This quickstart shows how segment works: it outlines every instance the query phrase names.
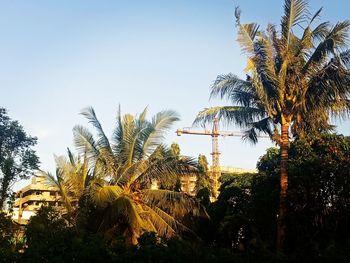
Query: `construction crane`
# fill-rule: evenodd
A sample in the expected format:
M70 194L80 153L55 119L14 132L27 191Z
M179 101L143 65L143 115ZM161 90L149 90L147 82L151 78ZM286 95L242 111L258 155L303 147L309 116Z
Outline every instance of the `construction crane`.
M211 131L209 130L200 131L192 130L189 128L177 129L176 133L179 137L183 134L198 135L206 135L212 137L212 167L211 178L213 181L213 194L216 199L218 195L219 184L218 181L221 175L220 162L220 155L218 139L219 135L224 137L229 136L233 136L240 137L244 135L244 133L239 132L219 131L219 122L218 118L214 118L213 123L213 127ZM260 137L269 137L267 136L257 136Z
M212 165L211 178L213 181L213 194L215 198L217 197L218 193L218 187L219 189L218 180L221 176L220 161L220 155L218 139L219 136L243 136L243 133L235 132L219 131L219 123L218 118L214 118L213 123L213 127L211 131L210 130L198 131L192 130L189 128L177 129L176 133L179 137L183 134L200 135L204 135L211 136L212 138Z

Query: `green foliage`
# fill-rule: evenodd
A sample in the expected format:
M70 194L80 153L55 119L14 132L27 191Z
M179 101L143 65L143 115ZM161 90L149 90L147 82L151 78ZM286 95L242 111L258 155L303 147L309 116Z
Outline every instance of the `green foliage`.
M257 175L253 173L247 173L237 174L231 173L233 174L223 174L220 178L219 180L223 189L230 187L234 187L232 186L243 188L247 188L251 187L251 185L253 178Z
M79 200L78 213L74 227L68 225L66 221L51 207L42 207L30 221L25 232L26 247L23 253L16 253L14 242L14 234L11 222L5 215L0 216L1 249L2 256L0 260L7 262L121 262L263 262L348 262L350 245L348 223L350 219L349 173L350 139L342 136L334 135L320 135L310 138L299 139L293 142L289 151L290 159L288 164L290 171L289 206L287 219L288 235L285 254L276 253L274 249L276 216L278 205L279 182L278 178L279 152L275 149L268 149L266 154L259 159L259 174L232 174L222 176L220 194L216 202L206 204L211 220L196 221L193 217L185 218L198 233L201 239L194 239L188 235L167 238L160 233L144 231L138 238L138 245L133 245L126 241L128 237L121 233L106 231L111 237L107 240L97 232L105 218L112 220L116 210L131 209L130 202L126 199L119 199L117 204L103 208L96 205L88 195L82 195ZM189 203L182 200L181 193L165 190L155 191L143 190L143 194L160 209L176 218L188 208ZM125 223L119 219L118 223Z
M339 252L339 262L345 262L344 258L350 255L345 253L349 246L349 238L350 234L348 226L350 219L350 140L342 135L326 134L300 139L292 143L289 152L290 157L288 166L290 174L289 207L287 226L288 232L287 246L290 252L295 253L296 260L317 258L321 261L330 255L334 255ZM278 152L270 150L260 160L258 166L261 173L273 177L278 176Z
M9 216L2 212L0 212L0 262L8 262L15 261L16 257L15 248L16 248L15 239L15 227Z
M221 177L221 189L217 201L209 205L208 212L213 222L202 225L203 229L199 231L206 242L231 249L237 253L242 253L247 262L256 256L260 261L293 262L348 262L350 255L349 250L350 246L348 222L350 221L350 212L349 208L350 200L350 168L350 139L342 136L325 134L296 140L292 143L289 152L290 159L288 165L290 176L287 223L288 235L286 242L285 256L274 254L276 214L278 207L279 179L279 150L275 148L268 149L265 155L261 157L258 163L259 174L231 175L225 175Z
M181 152L180 150L180 146L176 143L172 143L171 146L171 151L173 155L179 157Z
M42 235L41 242L37 243L32 239L28 247L23 254L19 255L19 262L104 262L109 263L140 262L150 262L161 263L166 262L175 263L179 262L184 263L201 262L205 263L237 262L271 262L270 260L274 258L273 254L269 254L254 260L254 257L235 252L230 249L190 242L176 237L169 239L163 239L158 237L155 232L146 232L141 235L138 240L138 245L127 245L123 237L119 236L115 238L113 243L107 245L99 235L79 232L72 228L59 226L57 228L51 225L46 224L48 218L55 220L60 220L56 218L52 218L52 211L47 210L40 213L41 220L37 218L29 224L44 224L45 227L54 227L46 230L49 235ZM42 227L39 227L40 235L43 234Z
M210 197L212 193L212 181L209 176L208 173L208 163L207 159L205 155L200 154L198 157L197 168L198 171L196 184L195 188L197 193L196 197L200 200L201 200L201 203L206 206L208 205L210 201Z
M16 197L16 193L14 192L9 191L11 192L8 194L8 198L6 204L7 202L7 210L9 214L12 214L13 213L13 209L15 202Z
M38 211L37 215L32 217L26 228L25 236L27 241L27 247L21 257L21 262L89 262L100 262L108 260L109 258L108 252L102 237L95 235L90 235L76 232L74 228L69 227L66 223L52 207L46 207L42 206Z
M220 178L221 183L220 194L216 202L212 203L208 209L209 214L213 221L212 232L212 239L216 240L221 246L228 247L240 251L252 253L256 250L256 247L273 247L274 233L275 233L274 226L277 203L278 182L277 178L271 178L267 176L255 174L232 174L230 175L225 175Z
M181 192L181 181L179 177L176 181L175 186L173 188L174 191L177 192Z
M260 173L262 173L265 175L270 176L278 174L280 169L279 165L280 163L280 150L277 148L268 148L265 154L261 157L260 158L257 164L257 167Z
M114 248L116 252L114 253L113 262L140 262L161 263L165 262L174 263L184 263L201 262L205 263L233 262L244 262L240 257L240 256L233 253L229 249L215 248L192 243L175 237L168 240L161 240L153 233L145 233L139 238L139 242L138 246L130 247L124 247L124 249L118 246Z
M33 170L37 169L38 167L39 160L35 152L32 148L36 143L37 139L28 135L18 121L11 120L7 113L6 109L0 107L0 209L2 208L6 200L10 195L10 189L13 183L20 179L27 178L32 174Z
M316 254L327 252L327 250L350 242L350 234L348 223L350 220L350 140L342 136L332 135L325 135L314 138L309 138L295 142L291 148L290 153L292 158L290 162L290 170L292 175L291 182L290 200L291 212L290 226L292 247L293 245L302 241L304 246L300 249L311 251ZM295 220L303 223L301 224L294 224ZM303 234L295 235L296 232L300 232Z
M208 161L205 155L200 154L198 157L198 169L199 173L206 174L208 170Z
M204 187L197 191L196 198L200 201L203 206L207 208L209 206L210 202L211 192L209 187Z
M76 219L78 206L77 205L80 199L86 192L86 188L89 184L92 179L91 169L90 171L89 166L88 158L85 152L81 159L79 156L74 156L72 152L68 148L68 158L61 156L59 157L55 156L56 167L56 171L55 176L49 172L45 172L41 171L41 174L46 177L46 184L58 188L63 202L62 202L67 212L67 217L69 221L73 221Z

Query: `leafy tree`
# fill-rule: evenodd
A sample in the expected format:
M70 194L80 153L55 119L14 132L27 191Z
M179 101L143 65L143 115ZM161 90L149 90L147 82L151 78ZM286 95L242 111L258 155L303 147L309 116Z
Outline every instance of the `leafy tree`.
M209 246L204 246L201 244L191 242L175 237L165 240L161 240L153 233L148 233L146 232L140 237L138 246L130 246L126 247L116 246L112 251L116 251L113 258L113 262L150 262L161 263L165 262L176 263L182 263L201 262L205 263L234 262L245 262L241 255L235 255L231 250Z
M198 199L200 199L202 204L206 206L209 204L212 191L212 182L208 174L208 163L207 159L205 155L200 154L198 157L198 163L197 167L198 171L197 179L195 188L196 188L197 195L196 195Z
M15 248L15 227L10 217L4 213L0 211L0 262L10 262L15 261L16 257Z
M173 155L178 157L178 155L179 157L181 152L180 150L180 146L176 143L172 143L171 146L171 151Z
M30 219L25 231L26 244L27 248L25 249L20 262L104 262L110 262L110 257L104 241L99 235L87 235L83 233L77 232L75 228L67 226L65 219L61 218L58 212L51 207L43 206L37 211L37 214Z
M256 23L244 24L240 23L240 10L236 9L237 25L239 29L238 36L238 42L248 57L246 70L247 74L246 79L241 79L232 73L218 76L212 87L211 96L229 100L233 106L213 107L200 112L195 122L210 122L216 117L238 125L246 130L246 138L256 143L258 133L262 132L270 135L280 148L280 192L277 227L277 247L281 249L285 238L286 224L288 180L287 164L290 136L301 137L313 130L322 131L328 130L333 127L329 123L329 113L342 114L349 112L350 74L349 68L350 50L343 51L347 48L348 30L350 25L349 21L338 22L333 26L328 22L323 22L316 26L312 26L321 13L321 8L311 17L308 8L308 0L285 0L284 11L281 21L281 28L279 32L274 25L268 25L266 32L261 30Z
M34 170L38 168L39 160L32 148L36 143L37 139L28 135L18 121L11 120L7 113L6 109L0 107L0 209L2 209L6 200L9 196L12 185L19 179L27 178L32 174Z
M271 248L271 241L274 230L271 226L274 221L276 207L271 205L277 196L275 191L270 190L276 188L276 184L266 176L254 174L231 174L229 175L223 175L220 179L221 184L220 193L216 202L212 203L208 211L214 223L214 238L218 241L221 246L230 247L236 250L241 251L252 252L252 247L257 246L257 242L265 241L263 242Z
M206 174L208 171L208 161L205 155L200 154L198 157L198 169L199 173L204 174Z
M179 177L175 179L175 185L173 182L169 182L168 185L171 186L167 188L171 188L168 190L174 190L176 192L181 192L181 178ZM180 146L176 143L172 143L170 149L171 147L171 151L172 155L176 157L177 158L181 157L180 156L181 151L180 150ZM161 185L161 188L165 189L168 187Z
M177 114L172 111L164 111L156 114L150 122L146 118L147 111L146 109L137 117L127 114L123 116L119 112L117 116L117 123L111 139L107 138L93 109L89 108L81 113L86 117L96 130L96 137L87 129L81 126L74 127L74 138L76 146L82 155L86 157L91 169L91 179L81 191L83 194L80 199L84 198L88 208L90 202L95 208L96 215L102 215L97 229L104 233L106 238L110 240L119 235L125 236L127 242L135 244L139 236L146 231L156 231L160 236L169 237L184 232L193 232L180 221L187 214L207 216L205 212L195 200L183 193L166 190L150 190L152 180L156 180L165 185L170 182L176 182L176 178L193 170L195 163L188 157L174 155L172 151L162 143L165 133L170 127L173 122L178 120ZM71 181L75 176L69 178L68 173L61 173L62 181Z
M350 258L350 254L346 252L350 244L348 223L350 219L350 139L340 135L330 134L322 134L296 140L290 145L288 168L290 176L289 203L289 211L287 219L288 233L286 244L289 253L294 253L295 261L320 261L331 256L332 261L345 262ZM259 171L271 178L277 177L279 170L279 152L272 148L261 158L258 164Z

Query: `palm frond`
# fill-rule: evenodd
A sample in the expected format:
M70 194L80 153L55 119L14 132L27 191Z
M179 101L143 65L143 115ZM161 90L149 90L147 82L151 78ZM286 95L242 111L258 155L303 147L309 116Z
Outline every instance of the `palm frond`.
M350 69L350 49L349 49L345 51L340 53L339 56L339 58L341 62L344 66L345 68Z
M255 69L259 79L260 84L261 83L268 100L272 100L278 98L278 92L279 82L283 83L283 79L280 76L278 77L275 72L276 68L275 62L274 51L271 42L267 39L263 38L255 43L254 57L255 63ZM284 62L288 61L285 58Z
M240 9L236 6L235 11L236 23L239 28L237 41L238 41L241 47L242 51L251 54L254 52L254 41L256 37L259 33L259 25L255 23L245 24L241 24L240 19L241 13Z
M148 134L145 136L143 145L142 147L145 154L149 154L161 143L164 138L165 133L169 130L174 123L175 122L180 120L179 116L175 111L167 110L166 111L162 111L156 114L152 119L151 123L151 127L148 131L147 129Z
M157 207L152 207L144 204L143 207L145 207L145 211L149 214L151 223L155 228L160 235L169 238L175 235L175 234L179 234L185 232L190 233L196 236L196 234L190 229L172 216L167 213L161 209Z
M120 122L121 127L116 129L118 129L123 132L122 133L118 135L122 135L122 137L116 138L114 149L114 154L119 157L118 158L119 163L123 164L128 162L130 154L133 150L133 143L135 139L135 129L136 123L135 118L133 115L129 114L125 114L122 118L121 124Z
M96 158L99 154L99 150L97 147L96 143L92 134L89 130L82 126L78 125L76 125L73 129L74 144L78 151L83 154L86 153L88 154L88 157Z
M48 172L41 171L40 174L46 178L45 183L50 186L56 187L59 191L61 200L63 204L66 209L69 216L70 217L73 211L72 202L72 200L69 194L69 188L65 181L63 173L60 169L56 169L56 173L54 176L52 173Z
M197 216L209 217L204 208L197 202L186 194L180 192L176 192L168 190L155 190L147 189L142 191L141 190L142 195L141 197L144 202L153 208L153 207L157 207L161 209L167 213L178 219L183 217L188 214L191 214Z
M105 232L111 229L120 228L119 231L127 235L131 242L131 243L136 244L138 236L139 238L141 231L144 227L143 221L138 213L133 200L123 194L109 204L105 211L102 221L100 225L99 230Z
M163 237L169 238L173 236L174 236L177 231L177 227L176 220L163 211L159 209L156 207L153 209L150 207L144 204L145 205L142 205L143 210L141 216L142 218L143 213L147 214L147 221L146 221L150 227L154 229L156 233Z
M270 118L264 118L264 119L248 124L250 125L250 129L246 130L244 133L243 139L247 140L255 144L258 142L258 137L260 133L264 133L268 135L272 138L273 135L273 131L271 123L272 122Z
M329 33L330 31L330 22L324 22L322 23L321 23L312 31L312 35L313 39L320 42L324 40Z
M93 108L91 107L89 107L87 108L81 112L82 115L86 117L96 130L97 132L98 137L97 144L100 148L105 148L110 149L110 144L108 139L104 132L102 127L99 121Z
M69 148L67 148L67 152L69 160L72 166L73 165L75 167L76 167L76 163L73 155Z
M112 148L114 155L118 155L120 151L120 145L122 144L124 133L122 122L121 108L119 104L117 115L117 119L116 126L114 129L112 136L112 141L113 143Z
M266 112L259 108L239 106L219 106L205 109L200 112L197 116L194 122L194 125L211 123L215 117L227 124L236 124L244 129L250 123L257 121L258 119L266 117Z
M96 179L91 182L89 192L90 197L94 203L101 207L105 207L112 202L118 198L123 192L122 188L121 188L117 185L108 185L104 180L100 179Z
M119 171L118 176L117 174L116 184L129 187L140 175L144 173L147 168L148 168L147 161L141 160L142 161L135 162L129 165L123 165Z
M325 30L329 30L327 24L325 24L323 29L321 28L319 32L319 36L323 38L316 48L303 68L303 72L307 72L314 65L316 65L325 60L327 55L331 53L335 53L337 51L341 51L341 49L345 47L347 42L348 36L348 32L350 25L350 21L342 21L344 22L339 22L328 32Z
M322 13L323 8L322 7L316 11L314 15L310 18L309 25L310 26L316 19L320 17L321 11Z
M179 158L172 156L163 156L157 159L156 156L152 155L147 162L147 165L144 172L133 178L141 184L148 184L152 182L152 180L156 180L164 185L175 184L176 180L180 178L180 176L185 175L191 173L195 170L196 162L192 158L183 156Z
M222 99L226 99L230 100L234 103L238 103L238 104L246 106L250 106L253 102L255 97L254 91L252 87L250 82L242 80L234 74L230 73L229 74L219 75L216 79L211 88L210 98L219 97ZM246 93L246 97L238 96L242 94L242 93Z
M293 27L302 23L306 21L307 17L306 18L307 10L307 1L305 0L285 0L284 7L284 14L282 17L281 24L281 28L282 38L285 45L288 50L288 48L290 39L290 35Z

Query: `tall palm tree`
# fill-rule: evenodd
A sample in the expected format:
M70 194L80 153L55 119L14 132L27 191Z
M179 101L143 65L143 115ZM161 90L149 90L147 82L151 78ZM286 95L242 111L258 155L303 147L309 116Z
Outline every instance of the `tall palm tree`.
M155 231L161 236L169 237L183 231L192 232L181 221L185 215L201 215L206 216L205 212L195 200L183 193L164 189L160 190L151 189L151 184L155 180L164 185L170 182L176 182L176 178L194 170L195 164L191 158L174 155L170 148L162 143L165 133L179 117L174 111L162 111L155 115L150 122L146 119L147 108L137 117L127 114L121 116L120 109L117 115L116 125L110 141L106 136L93 108L88 108L82 112L95 129L95 136L87 129L81 126L77 126L73 128L75 145L80 153L86 155L89 160L89 165L92 169L92 178L86 190L91 201L99 208L103 210L104 217L98 229L111 237L117 233L125 235L130 243L135 244L140 234L145 231Z
M198 114L195 123L207 123L217 117L229 123L234 123L246 130L245 138L249 139L255 143L259 132L268 134L280 147L281 156L280 167L280 197L277 224L277 247L282 248L285 237L286 226L285 221L287 208L286 204L288 185L287 163L289 142L291 138L316 130L326 130L332 128L328 119L333 115L342 115L349 112L350 105L349 98L350 74L349 70L350 52L347 48L349 21L338 22L333 27L328 21L312 26L321 13L321 9L316 12L314 16L309 15L307 0L285 0L284 12L279 33L274 25L268 25L266 32L261 30L256 23L240 24L240 10L236 8L236 18L238 29L238 41L247 57L246 79L242 79L233 74L219 75L212 86L211 97L218 97L229 100L233 105L205 109Z

